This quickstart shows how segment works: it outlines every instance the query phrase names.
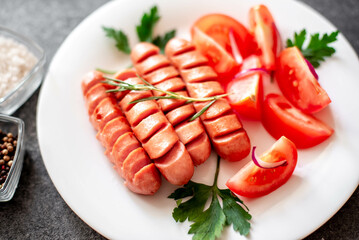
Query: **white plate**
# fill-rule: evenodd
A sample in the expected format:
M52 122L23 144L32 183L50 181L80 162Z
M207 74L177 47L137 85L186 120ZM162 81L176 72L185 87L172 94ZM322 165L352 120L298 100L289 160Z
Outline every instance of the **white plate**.
M122 69L129 65L129 58L116 50L113 41L105 37L100 26L111 26L122 29L128 34L132 44L137 40L134 29L144 11L148 11L155 2L146 0L136 1L128 0L110 2L93 13L78 26L69 36L58 51L52 62L41 91L38 108L37 125L39 142L44 162L51 178L60 194L67 203L84 221L101 234L112 239L190 239L193 235L188 235L189 223L176 223L170 215L176 203L166 197L176 188L165 182L156 196L140 196L132 193L123 186L123 180L119 177L103 154L104 150L96 139L95 132L89 122L80 87L81 78L87 72L97 67L103 67L109 69ZM359 116L358 112L359 94L359 64L356 54L343 36L339 34L339 41L333 45L338 52L318 69L321 84L327 91L332 100L329 108L317 115L335 129L335 134L326 142L316 147L299 152L299 162L293 176L288 183L276 191L264 197L252 200L244 199L253 217L250 238L255 239L296 239L304 237L326 222L348 199L359 183L359 166L357 145L359 138ZM231 0L223 1L211 0L191 1L193 0L167 1L157 1L162 19L156 30L159 34L174 28L178 30L178 36L189 37L189 28L196 19L206 13L219 12L231 15L247 25L247 14L250 7L260 1ZM330 32L336 30L331 24L316 12L299 2L282 0L266 2L272 12L283 39L291 37L294 32L305 28L309 32ZM253 144L258 146L258 154L274 143L274 139L269 136L258 122L243 121ZM215 167L215 154L203 165L197 168L193 180L211 184ZM220 187L224 187L225 181L239 169L245 162L249 161L249 157L238 163L222 162L219 183ZM240 235L228 227L222 235L224 239L238 239Z

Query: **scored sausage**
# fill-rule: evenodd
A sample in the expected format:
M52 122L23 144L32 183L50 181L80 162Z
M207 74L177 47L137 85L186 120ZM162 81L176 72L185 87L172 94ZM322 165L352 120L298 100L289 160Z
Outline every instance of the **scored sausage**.
M113 94L105 92L113 86L102 83L104 79L101 73L95 71L87 74L83 80L82 84L82 88L86 105L90 116L90 120L94 127L98 132L96 136L105 148L105 153L113 164L118 172L125 180L125 185L133 192L146 195L152 195L157 192L161 185L161 177L157 169L137 139L134 135Z
M172 99L160 99L157 102L161 109L165 114L167 118L174 128L180 140L185 146L193 161L194 165L199 165L206 161L210 155L211 151L211 147L209 139L201 122L198 118L190 123L189 119L196 113L192 103L187 103L186 100ZM138 73L147 81L151 84L160 89L177 93L184 96L188 96L185 84L181 77L179 76L179 72L173 67L165 56L161 55L158 47L150 43L144 42L138 44L132 49L131 58L134 66ZM153 91L153 95L158 96L164 96L165 93Z
M205 113L201 115L201 119L216 151L223 158L229 161L239 161L248 155L250 151L250 141L246 132L243 128L242 124L231 109L227 100L222 98L216 101ZM169 41L165 48L166 55L174 66L178 69L182 77L186 84L189 95L196 98L209 97L225 93L223 89L217 80L217 75L213 69L208 66L208 61L200 52L196 50L194 44L182 39L174 38ZM197 112L201 110L207 103L205 102L200 103L196 102L194 106Z
M194 166L191 157L181 141L179 139L173 127L159 107L156 101L152 100L140 102L134 104L130 103L132 101L152 96L151 91L131 91L129 92L124 92L120 95L116 95L119 97L119 104L127 119L130 124L133 131L152 160L154 161L155 165L164 177L171 183L175 185L182 185L187 183L192 177L194 170ZM121 73L117 74L116 78L132 84L144 84L140 79L136 77L137 73L133 70L126 70Z

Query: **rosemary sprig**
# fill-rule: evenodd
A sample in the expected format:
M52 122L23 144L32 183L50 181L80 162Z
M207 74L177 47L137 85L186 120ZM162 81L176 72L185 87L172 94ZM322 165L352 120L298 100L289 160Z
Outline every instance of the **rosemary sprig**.
M217 99L214 99L201 109L202 110L198 112L191 117L189 121L193 121L194 120L200 116L214 103Z
M116 71L109 70L101 68L96 68L95 70L99 72L101 72L105 74L108 74L112 75L116 73Z
M210 102L204 106L201 110L191 117L190 121L194 120L200 116L216 101L221 98L225 97L229 95L228 93L204 98L194 98L181 95L175 92L167 91L156 87L148 82L144 79L142 77L138 76L144 84L134 84L128 83L124 81L104 76L105 80L104 83L118 87L115 89L107 90L107 92L136 91L156 91L161 92L167 94L164 96L154 96L146 98L139 99L131 102L128 104L132 104L136 103L150 100L167 99L177 99L186 100L187 103L196 102Z

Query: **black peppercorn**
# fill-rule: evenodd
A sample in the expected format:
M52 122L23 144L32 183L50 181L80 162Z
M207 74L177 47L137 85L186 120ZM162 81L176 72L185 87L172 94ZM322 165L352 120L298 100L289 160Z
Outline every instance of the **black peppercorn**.
M12 145L9 145L7 148L8 152L12 152L14 150Z
M5 149L0 152L4 155L7 155L8 154L8 150L6 149Z
M10 169L12 166L17 144L17 138L11 133L7 133L3 132L0 128L0 138L2 141L0 140L0 188L2 188L8 176Z

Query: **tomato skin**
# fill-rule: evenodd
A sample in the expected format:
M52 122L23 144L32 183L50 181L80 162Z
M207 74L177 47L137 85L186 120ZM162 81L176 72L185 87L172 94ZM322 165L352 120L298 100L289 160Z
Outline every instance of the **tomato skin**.
M279 87L286 98L296 107L307 113L314 113L319 111L326 107L331 101L327 93L320 85L315 77L310 70L306 61L299 49L296 47L291 47L282 51L277 61L277 68L275 77Z
M250 9L249 15L250 29L258 45L259 55L262 63L267 70L271 71L275 70L276 64L276 58L281 48L280 37L273 18L270 12L266 6L262 5L256 5Z
M268 162L277 162L285 159L288 163L286 165L271 169L264 169L257 166L251 161L242 168L233 176L227 181L226 186L233 192L244 197L253 198L264 196L272 192L287 182L292 175L297 163L297 150L295 144L287 138L283 136L279 140L278 139L270 149L260 156L261 160Z
M202 17L195 22L191 30L193 36L194 28L198 28L206 34L213 39L228 52L233 55L229 34L232 31L235 40L237 44L238 49L243 59L254 53L256 49L256 44L252 36L245 26L233 18L229 16L222 14L209 14Z
M239 69L239 65L237 63L230 54L223 49L220 45L207 35L198 28L194 27L193 30L192 41L196 47L202 54L208 58L209 64L215 71L219 76L218 80L223 84L225 84L237 73Z
M334 130L313 116L303 113L288 102L284 97L277 94L270 94L266 96L263 104L262 115L262 121L263 125L272 136L277 139L284 135L295 143L298 148L309 148L321 143L333 134Z

